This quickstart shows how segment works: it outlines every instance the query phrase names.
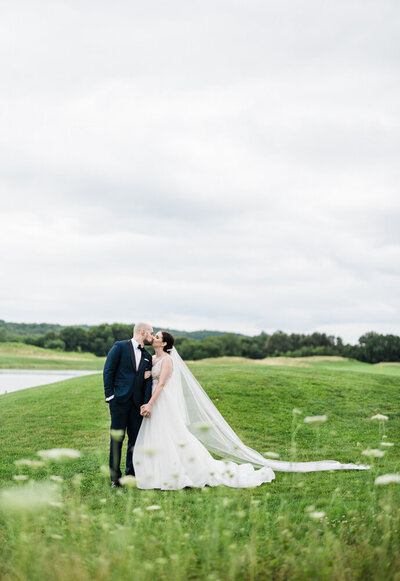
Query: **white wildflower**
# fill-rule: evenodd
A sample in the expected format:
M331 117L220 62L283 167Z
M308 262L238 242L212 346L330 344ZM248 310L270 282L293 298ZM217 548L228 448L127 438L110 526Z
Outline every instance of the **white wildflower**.
M369 419L374 420L380 420L385 421L389 419L390 418L386 415L380 414L376 414Z
M74 487L78 488L81 484L83 478L83 474L79 473L78 473L74 475L71 481Z
M385 452L381 450L377 449L367 449L362 452L362 456L363 455L371 457L380 458L384 456Z
M400 474L387 474L379 476L375 479L374 484L377 485L384 485L392 483L400 483Z
M307 416L304 418L304 422L307 423L319 423L326 422L327 420L327 416L325 415L321 415L317 416Z
M207 423L201 422L196 422L191 425L191 427L195 430L201 432L205 432L209 431L212 427L212 425Z
M279 453L278 453L271 451L266 451L268 452L264 452L264 456L268 458L278 458L280 457Z
M109 467L105 465L101 465L100 468L100 472L103 476L108 477L110 476L110 469Z
M61 535L57 534L54 534L50 535L51 538L55 540L62 540L63 537Z
M28 476L26 475L20 474L22 475L13 475L13 479L16 481L24 481L28 480Z
M36 453L45 460L62 462L63 461L72 459L76 459L82 456L82 454L80 451L66 448L53 448L55 449L43 450Z
M135 449L136 451L149 457L153 457L157 455L158 454L160 450L159 450L155 448L150 448L141 446L137 446Z
M302 411L301 410L297 408L293 408L292 413L294 415L301 415L302 413Z
M308 513L309 516L314 519L320 519L324 517L326 513L323 511L312 511Z
M111 439L115 440L116 441L122 441L124 438L125 434L125 430L115 429L111 429L110 432Z
M63 503L61 502L51 502L48 504L52 507L57 508L61 508L63 507Z
M151 505L147 507L146 506L146 510L150 511L159 510L161 509L161 506L157 505Z
M59 489L55 484L42 482L29 481L25 484L16 486L1 490L0 495L0 510L4 512L20 512L22 513L41 512L46 508L50 506L52 502L57 502L60 500Z
M13 462L17 466L25 466L33 468L45 467L45 463L44 462L40 460L20 459Z
M381 446L390 447L394 446L394 443L390 442L381 442L380 446L381 444Z
M61 476L55 475L51 475L50 477L50 481L51 480L58 483L62 483L64 480Z
M137 482L135 477L132 475L125 475L119 479L119 483L123 486L125 486L128 488L133 488L137 486Z

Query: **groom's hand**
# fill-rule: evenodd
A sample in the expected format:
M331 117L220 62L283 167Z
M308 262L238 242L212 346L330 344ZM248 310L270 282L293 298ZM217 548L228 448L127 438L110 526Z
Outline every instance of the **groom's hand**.
M142 416L147 418L150 417L152 409L152 405L148 403L149 404L143 404L140 409L140 413Z

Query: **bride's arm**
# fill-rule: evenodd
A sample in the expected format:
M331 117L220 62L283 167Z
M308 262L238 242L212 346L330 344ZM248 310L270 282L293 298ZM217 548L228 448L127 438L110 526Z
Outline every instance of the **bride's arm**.
M169 356L165 357L161 364L161 368L159 380L157 386L148 403L141 406L141 412L150 412L151 414L152 407L158 398L168 379L172 371L172 361Z

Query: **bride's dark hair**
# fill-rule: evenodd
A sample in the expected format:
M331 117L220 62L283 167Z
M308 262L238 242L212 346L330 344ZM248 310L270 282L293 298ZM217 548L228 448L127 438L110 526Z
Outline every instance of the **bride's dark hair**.
M170 333L166 331L161 331L163 339L163 343L164 342L168 343L163 347L164 352L170 353L171 350L174 345L174 336Z

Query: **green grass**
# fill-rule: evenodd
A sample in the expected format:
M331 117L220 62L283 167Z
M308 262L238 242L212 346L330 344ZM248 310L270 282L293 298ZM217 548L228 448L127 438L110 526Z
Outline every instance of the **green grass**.
M383 440L395 443L382 458L373 460L372 471L346 471L300 474L276 473L276 481L251 489L210 488L172 492L110 489L100 467L107 464L109 413L104 401L101 376L89 376L0 396L0 438L2 450L0 485L4 491L13 486L26 502L26 510L18 512L8 501L0 511L0 578L7 580L88 580L163 579L167 580L294 579L376 580L399 579L400 485L373 486L377 474L400 472L399 377L376 372L373 365L369 373L350 362L314 362L308 367L266 365L223 359L192 363L190 367L229 423L246 443L261 452L273 450L286 460L295 451L297 460L336 459L345 462L368 462L361 450L379 447ZM63 505L28 511L36 496L24 483L12 483L15 474L26 474L44 489L50 475L63 476L63 483L53 483ZM14 466L15 459L36 457L37 450L64 446L82 451L82 458L68 463L54 463L37 469ZM303 422L304 415L328 414L328 421L318 427ZM312 507L327 514L319 520L312 519L306 509ZM387 423L368 419L378 412L389 416ZM162 510L146 511L149 505L159 505ZM303 415L292 415L293 408L301 409Z
M0 343L0 369L63 369L90 370L98 370L103 368L105 359L96 356L90 353L65 352L54 350L46 349L21 343L12 343Z

